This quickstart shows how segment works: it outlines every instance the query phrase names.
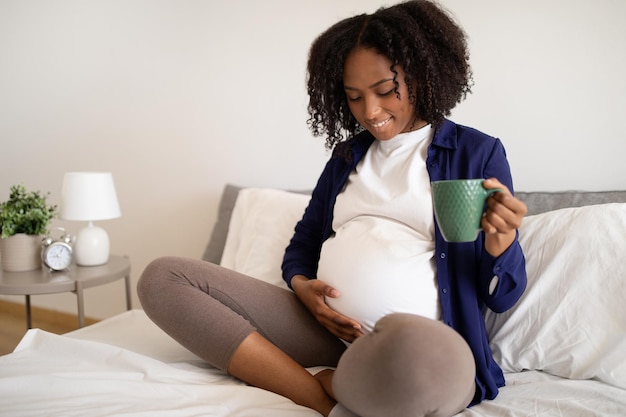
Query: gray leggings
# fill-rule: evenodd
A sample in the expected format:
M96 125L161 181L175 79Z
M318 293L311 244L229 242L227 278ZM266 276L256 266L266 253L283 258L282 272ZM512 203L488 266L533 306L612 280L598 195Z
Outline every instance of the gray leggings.
M471 350L459 334L441 323L411 314L390 314L376 324L374 331L358 339L348 347L321 325L292 292L204 261L171 257L156 259L147 266L138 283L138 294L145 312L159 327L192 352L216 367L225 371L234 352L247 336L256 331L274 344L304 367L323 366L337 367L333 380L333 389L338 401L361 416L450 416L467 406L473 397L475 369Z

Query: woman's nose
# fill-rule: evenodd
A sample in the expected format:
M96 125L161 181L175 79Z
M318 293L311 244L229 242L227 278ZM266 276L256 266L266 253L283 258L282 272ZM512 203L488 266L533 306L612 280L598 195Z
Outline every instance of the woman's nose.
M375 120L380 110L380 106L378 101L374 98L368 98L364 100L364 117L368 120Z

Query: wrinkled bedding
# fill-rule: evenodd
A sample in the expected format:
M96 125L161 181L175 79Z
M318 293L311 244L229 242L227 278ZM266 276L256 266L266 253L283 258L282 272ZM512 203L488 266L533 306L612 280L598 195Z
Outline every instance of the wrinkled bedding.
M316 412L299 406L280 396L246 385L211 367L182 347L153 324L141 310L133 310L62 336L35 329L29 331L13 353L0 357L0 415L16 417L37 416L138 416L295 417L320 416ZM569 380L534 370L506 374L507 385L496 400L484 402L458 415L463 417L594 416L623 417L626 413L626 391L595 380Z

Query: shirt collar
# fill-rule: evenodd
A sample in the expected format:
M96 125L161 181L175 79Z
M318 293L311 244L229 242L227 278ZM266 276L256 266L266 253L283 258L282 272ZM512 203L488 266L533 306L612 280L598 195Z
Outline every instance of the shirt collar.
M441 123L436 128L432 141L432 145L443 148L452 149L456 149L458 144L457 131L457 125L453 122L447 119L443 119ZM353 153L352 164L352 168L354 168L363 155L368 149L371 144L376 140L366 129L364 131L356 135L352 140L351 149Z
M443 119L442 123L437 127L433 139L432 144L439 147L450 149L457 149L457 131L455 123L447 119Z

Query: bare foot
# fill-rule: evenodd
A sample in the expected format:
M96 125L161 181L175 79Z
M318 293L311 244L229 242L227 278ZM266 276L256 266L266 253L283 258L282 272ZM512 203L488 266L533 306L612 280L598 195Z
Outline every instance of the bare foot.
M334 373L334 369L324 369L313 376L320 384L329 396L333 399L335 399L332 388L332 378Z

